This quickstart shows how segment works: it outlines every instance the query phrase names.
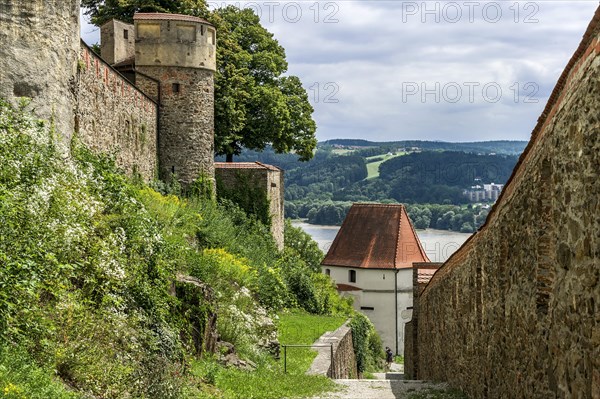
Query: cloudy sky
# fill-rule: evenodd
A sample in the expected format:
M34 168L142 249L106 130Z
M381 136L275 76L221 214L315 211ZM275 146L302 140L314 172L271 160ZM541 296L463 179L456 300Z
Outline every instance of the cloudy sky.
M231 4L253 9L260 15L263 25L272 32L286 50L290 74L300 76L314 107L318 140L337 138L359 138L378 141L413 139L455 141L509 140L527 140L557 79L576 48L599 1L379 1L276 1L236 2L219 0L208 3L213 7ZM98 29L86 23L85 16L82 21L82 36L90 45L99 41Z

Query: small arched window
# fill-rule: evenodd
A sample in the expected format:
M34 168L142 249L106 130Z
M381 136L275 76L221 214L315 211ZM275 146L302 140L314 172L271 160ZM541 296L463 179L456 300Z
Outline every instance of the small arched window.
M329 270L331 269L325 269L325 274L328 276L330 276L331 271Z
M354 270L350 270L349 273L349 282L356 282L356 271Z

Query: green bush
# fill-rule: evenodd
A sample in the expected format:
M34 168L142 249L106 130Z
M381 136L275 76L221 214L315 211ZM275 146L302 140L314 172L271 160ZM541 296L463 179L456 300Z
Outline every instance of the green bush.
M353 345L357 362L357 370L361 373L367 371L376 371L381 368L384 355L380 339L372 323L367 317L360 313L355 313L352 318L349 324L352 330Z
M83 396L68 390L56 377L51 370L43 368L33 365L33 361L22 348L18 348L11 345L0 346L0 397L7 399L75 399L82 398Z

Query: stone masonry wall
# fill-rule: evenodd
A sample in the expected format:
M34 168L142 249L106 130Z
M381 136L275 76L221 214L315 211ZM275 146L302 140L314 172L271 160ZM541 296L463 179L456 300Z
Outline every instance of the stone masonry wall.
M267 187L271 218L271 227L270 229L279 249L283 251L284 245L284 229L285 225L284 212L284 170L279 171L269 171L268 176Z
M53 120L57 130L68 144L74 129L74 87L79 47L79 0L0 0L0 97L10 100L20 97L33 98L29 108L42 119Z
M86 45L81 43L77 90L76 128L80 141L95 151L114 154L118 165L130 174L137 171L147 182L155 178L158 165L157 148L157 121L158 111L156 103L144 94L92 52Z
M333 367L331 360L331 349L328 347L317 347L318 354L307 373L313 375L321 375L336 379L343 379L356 378L358 377L356 360L352 340L352 332L350 327L346 324L332 332L328 332L322 335L314 344L325 345L333 344Z
M189 184L204 175L214 187L214 91L213 72L205 69L193 68L146 66L138 66L136 70L146 75L136 74L136 82L143 91L148 86L148 93L159 92L160 96L160 106L159 115L160 121L159 154L159 175L162 180L168 180L174 173L182 183ZM151 79L161 81L160 87L157 91L156 82ZM176 86L180 92L175 92Z
M418 337L418 327L420 309L418 299L430 280L433 273L442 266L442 262L413 262L412 276L413 298L412 318L410 322L406 323L404 328L404 357L405 375L406 379L416 379L418 367L419 347L417 343Z
M418 300L420 309L418 321L418 378L447 381L475 398L600 398L600 139L600 14L598 10L579 48L563 73L534 131L530 142L484 227L461 247L435 275Z
M234 168L215 168L215 174L221 183L229 190L244 190L244 185L247 184L254 188L265 190L269 204L269 210L271 218L271 223L270 230L278 248L283 251L284 245L284 228L285 224L284 213L284 182L282 170L270 170L266 168L242 168L238 169Z

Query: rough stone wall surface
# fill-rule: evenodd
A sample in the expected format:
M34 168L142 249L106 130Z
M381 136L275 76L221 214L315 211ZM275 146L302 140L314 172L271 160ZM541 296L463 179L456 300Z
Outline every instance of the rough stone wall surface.
M332 332L327 332L320 337L315 343L317 345L328 345L333 344L333 366L331 360L331 351L330 347L317 347L318 354L307 373L313 375L321 375L336 379L340 379L357 378L358 374L356 360L352 340L352 332L350 327L346 324Z
M284 245L284 181L283 170L281 171L269 171L268 176L267 196L270 202L271 226L270 225L271 232L276 242L279 249L283 251Z
M419 302L419 298L421 294L430 280L433 272L437 271L442 266L442 262L414 262L412 270L412 280L413 298L412 319L404 327L404 363L406 379L417 379L418 361L419 357L418 332L419 315L420 311Z
M147 66L138 66L136 70L160 82L160 86L158 90L160 97L159 115L160 121L160 132L158 140L159 165L160 179L169 180L173 172L183 184L188 184L203 176L214 186L214 91L213 72L205 69L173 67ZM137 74L136 81L142 90L148 89L151 97L156 90L156 83L146 77ZM175 91L178 86L179 92Z
M0 0L0 97L13 101L18 97L31 97L32 101L29 107L40 118L53 121L58 131L68 144L74 129L74 107L75 101L74 88L79 48L79 0Z
M265 191L268 199L271 218L271 224L270 229L274 239L279 249L283 251L284 245L284 227L285 223L284 214L284 190L283 171L277 171L259 168L252 169L216 168L215 173L221 182L229 189L233 189L243 187L241 179L247 179L248 183Z
M531 141L483 228L457 251L436 274L419 298L418 344L419 348L418 378L448 381L452 385L462 389L474 398L600 398L600 113L600 42L599 29L600 13L597 13L579 49L567 67L533 133Z
M414 321L411 320L404 325L404 369L405 379L416 379L415 366L416 366L415 359L415 348L413 336L414 328Z
M98 57L86 46L82 43L77 84L77 97L76 126L78 137L85 145L98 152L114 154L117 164L130 174L136 171L147 181L155 179L158 161L157 156L157 121L158 109L155 103Z

